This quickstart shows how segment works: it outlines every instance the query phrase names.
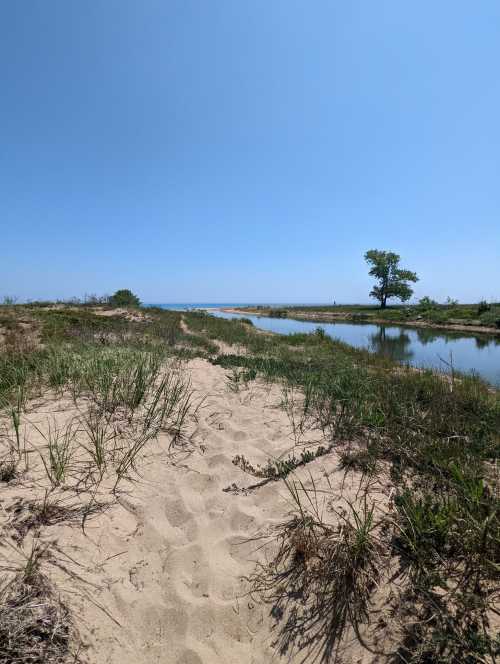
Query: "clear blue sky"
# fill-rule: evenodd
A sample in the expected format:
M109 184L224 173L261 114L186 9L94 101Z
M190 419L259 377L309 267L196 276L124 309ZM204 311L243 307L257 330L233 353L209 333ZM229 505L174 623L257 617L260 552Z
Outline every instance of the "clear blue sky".
M0 293L26 298L63 297L130 287L145 301L367 301L370 284L362 254L369 248L393 249L402 255L404 265L422 276L415 295L452 296L464 301L500 297L500 3L496 0L468 1L244 0L2 0L0 7L0 218L3 246L0 268Z

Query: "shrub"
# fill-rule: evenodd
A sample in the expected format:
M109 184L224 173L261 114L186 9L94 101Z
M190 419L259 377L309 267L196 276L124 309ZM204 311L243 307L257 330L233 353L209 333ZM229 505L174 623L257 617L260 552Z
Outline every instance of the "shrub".
M317 327L314 332L315 337L318 341L322 341L328 338L324 328L320 327Z
M110 298L110 304L113 306L127 307L130 306L140 306L141 303L139 298L128 289L122 289L115 292Z
M438 324L441 324L447 322L449 316L447 312L443 310L429 310L427 313L427 319L431 322Z
M500 328L500 309L491 309L485 312L480 316L481 324L486 326Z
M486 312L490 311L490 305L484 300L483 300L478 303L477 314L480 315Z
M424 309L431 309L437 306L439 304L434 300L432 299L428 296L424 296L424 297L420 299L418 304L419 308Z

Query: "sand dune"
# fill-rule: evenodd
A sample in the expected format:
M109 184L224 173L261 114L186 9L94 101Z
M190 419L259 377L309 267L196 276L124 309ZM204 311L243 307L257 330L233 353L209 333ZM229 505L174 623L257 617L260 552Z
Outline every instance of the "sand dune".
M272 482L248 492L237 490L259 481L232 465L233 456L243 454L255 465L289 451L293 443L288 418L280 406L280 388L253 381L242 392L230 392L224 370L198 358L187 364L198 397L204 401L192 426L190 440L183 448L170 453L166 436L153 444L141 465L139 478L125 486L116 503L87 521L84 534L79 524L58 524L41 529L40 538L54 543L58 564L48 566L72 612L83 647L79 654L89 662L100 664L171 664L206 664L265 663L281 660L272 643L276 640L269 608L250 596L246 577L266 552L247 540L283 518L290 508L283 482ZM330 484L343 481L333 454L310 463L302 475L305 480L311 472L318 480L328 475ZM29 415L29 422L42 422L50 413L60 419L70 417L72 404L51 399L39 404ZM25 481L2 492L4 530L9 528L8 506L18 497L38 490L36 482ZM304 653L298 652L290 661L303 661ZM344 661L366 661L361 655ZM25 538L24 549L28 549L31 534Z

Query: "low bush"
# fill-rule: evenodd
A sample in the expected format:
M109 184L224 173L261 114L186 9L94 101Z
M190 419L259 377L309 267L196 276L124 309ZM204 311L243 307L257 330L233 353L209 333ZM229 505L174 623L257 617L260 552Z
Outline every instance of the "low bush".
M480 319L482 324L489 327L495 327L500 329L500 308L492 308L480 315Z

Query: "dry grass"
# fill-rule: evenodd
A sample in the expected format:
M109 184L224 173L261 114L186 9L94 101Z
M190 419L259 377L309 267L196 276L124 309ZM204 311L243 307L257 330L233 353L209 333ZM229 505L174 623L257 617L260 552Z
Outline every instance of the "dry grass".
M327 662L335 660L344 637L351 631L359 637L362 627L369 622L370 600L387 565L379 539L380 523L376 520L374 507L368 503L366 495L356 504L348 502L348 510L329 514L329 520L325 519L318 491L311 477L311 488L307 488L301 481L285 481L294 505L293 514L290 519L274 527L268 535L267 540L275 550L267 564L259 564L250 580L253 593L261 600L271 605L271 614L275 620L278 633L275 645L282 654L295 654L309 662Z
M43 500L27 500L20 497L6 509L10 517L9 524L14 539L19 545L23 540L31 530L37 534L43 526L50 526L60 523L78 523L83 524L91 516L102 512L110 504L97 501L91 498L88 503L68 502L67 498L52 495L50 491L46 491Z
M0 482L6 483L10 482L17 477L18 472L17 467L17 460L10 454L0 460Z
M0 588L0 664L63 664L69 661L78 661L70 653L70 639L73 629L70 613L49 580L40 569L46 550L35 543L21 568L14 571L10 579Z

